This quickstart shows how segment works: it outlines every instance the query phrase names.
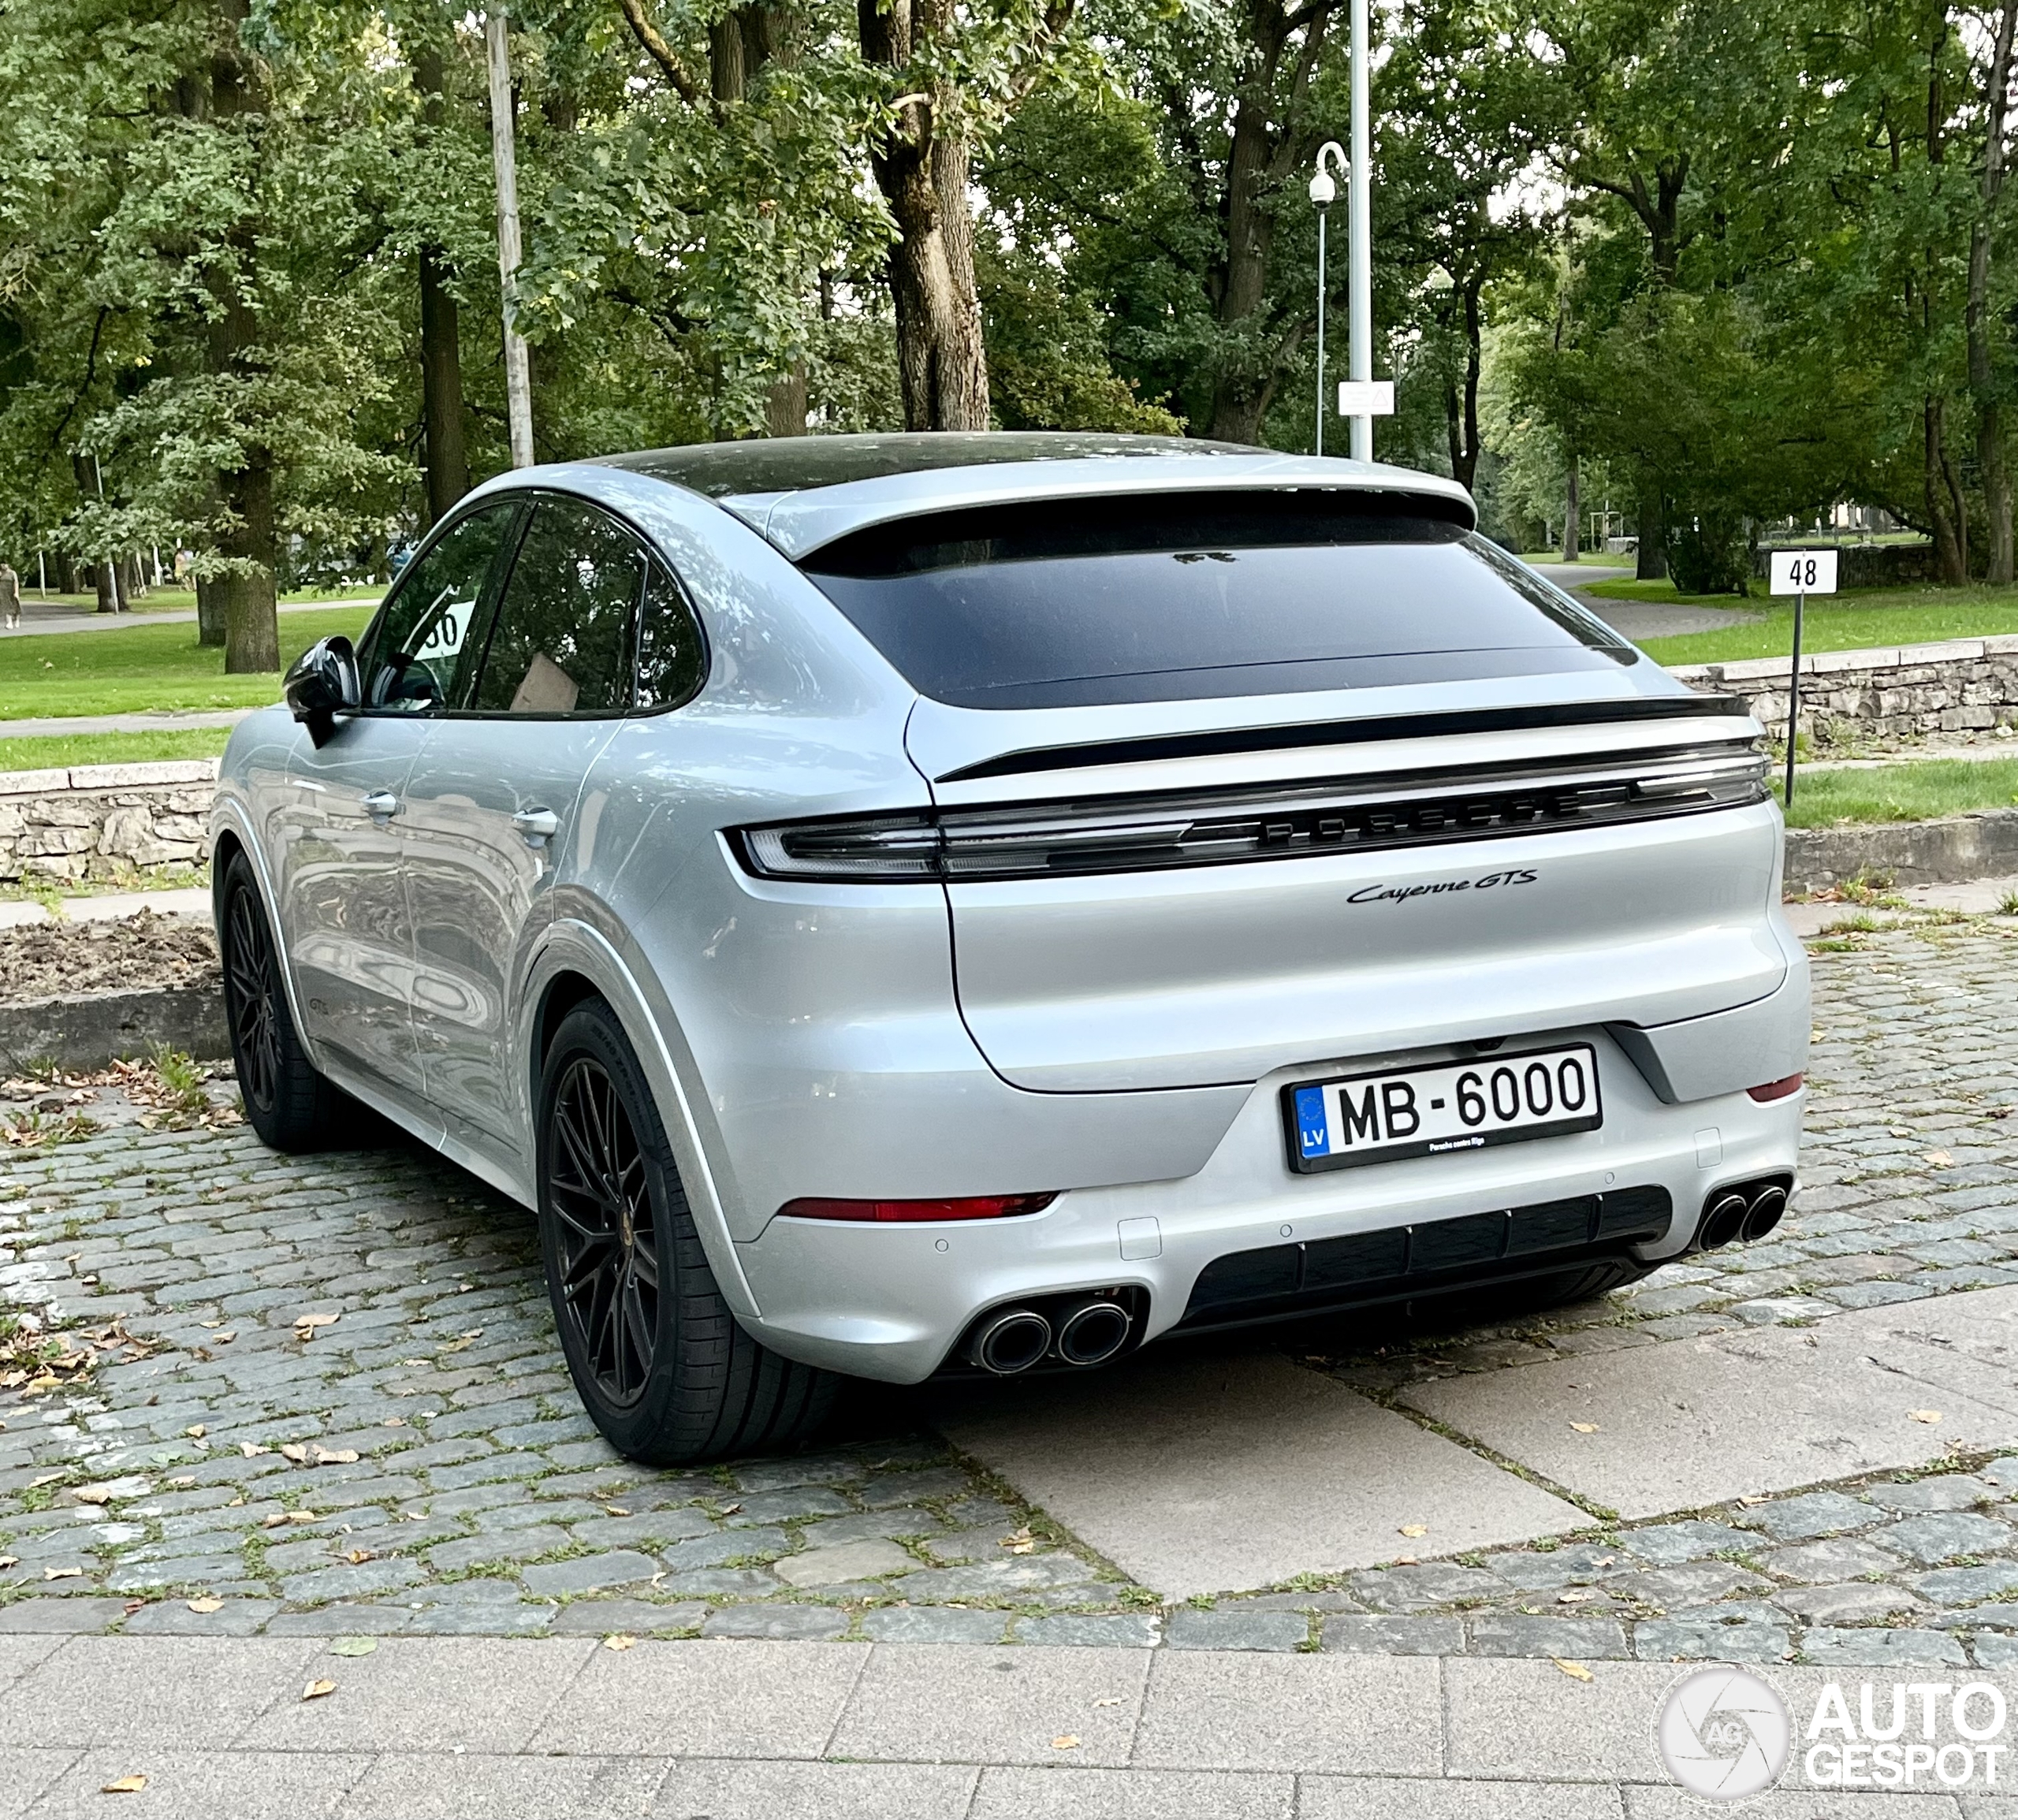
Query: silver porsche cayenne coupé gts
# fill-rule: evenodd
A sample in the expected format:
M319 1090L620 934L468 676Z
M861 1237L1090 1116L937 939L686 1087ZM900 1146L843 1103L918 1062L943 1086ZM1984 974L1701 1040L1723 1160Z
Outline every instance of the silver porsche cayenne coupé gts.
M1685 690L1572 600L1475 533L1473 502L1455 484L1402 470L1161 439L1003 434L835 437L695 447L517 471L477 490L431 534L357 646L326 639L231 739L214 815L216 903L240 1085L255 1128L282 1149L338 1139L362 1101L536 1211L568 1364L594 1420L630 1456L664 1462L784 1444L817 1421L840 1373L888 1380L1091 1368L1164 1335L1422 1301L1459 1288L1545 1302L1626 1283L1676 1256L1770 1230L1793 1191L1809 1021L1804 958L1778 910L1782 825L1744 705Z

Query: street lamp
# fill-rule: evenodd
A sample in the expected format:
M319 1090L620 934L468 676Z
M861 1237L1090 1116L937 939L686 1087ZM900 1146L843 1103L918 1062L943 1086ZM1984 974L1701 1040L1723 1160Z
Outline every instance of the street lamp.
M1329 207L1336 197L1338 186L1327 166L1335 163L1342 168L1346 163L1345 151L1336 141L1327 141L1318 151L1315 173L1309 185L1309 195L1317 211L1318 241L1316 310L1316 454L1324 454L1325 422L1327 413L1325 370L1325 335L1327 291L1327 225Z

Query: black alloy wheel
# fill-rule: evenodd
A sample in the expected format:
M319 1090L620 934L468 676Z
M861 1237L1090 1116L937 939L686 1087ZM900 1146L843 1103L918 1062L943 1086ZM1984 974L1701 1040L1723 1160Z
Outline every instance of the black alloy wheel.
M548 1185L559 1263L557 1299L586 1367L613 1409L628 1409L642 1396L653 1371L660 1323L661 1277L657 1234L643 1160L634 1129L609 1074L593 1056L572 1060L560 1079L550 1121L551 1161Z
M817 1427L831 1405L837 1381L832 1374L774 1353L742 1327L720 1291L689 1205L656 1099L620 1022L603 999L587 998L562 1017L544 1055L538 1106L538 1206L545 1275L565 1360L583 1405L602 1435L625 1456L661 1466L789 1447Z
M243 850L233 852L218 880L216 901L225 1010L236 1075L248 1121L263 1142L275 1148L294 1152L321 1146L336 1135L344 1108L356 1115L361 1110L317 1070L301 1043L290 1010L270 923L250 862Z
M236 881L228 900L228 930L225 949L226 994L239 1085L250 1105L264 1113L270 1113L277 1098L281 1062L274 1012L275 985L265 917L248 879Z

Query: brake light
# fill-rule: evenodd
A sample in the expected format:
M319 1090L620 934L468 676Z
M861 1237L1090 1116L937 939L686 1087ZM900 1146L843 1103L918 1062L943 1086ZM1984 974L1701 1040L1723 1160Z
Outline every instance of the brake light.
M1804 1082L1804 1074L1796 1073L1778 1080L1747 1089L1748 1094L1755 1101L1766 1103L1786 1097L1800 1090Z
M779 1210L781 1215L804 1219L879 1223L914 1223L1004 1218L1039 1212L1057 1198L1056 1190L1041 1193L923 1200L866 1200L810 1197L790 1200Z

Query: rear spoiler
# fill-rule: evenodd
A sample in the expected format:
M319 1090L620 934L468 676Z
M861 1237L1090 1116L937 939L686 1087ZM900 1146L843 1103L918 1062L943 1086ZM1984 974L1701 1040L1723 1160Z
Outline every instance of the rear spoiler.
M1749 704L1736 695L1689 694L1584 703L1544 704L1381 716L1357 720L1154 735L1010 752L944 773L933 781L947 783L1072 769L1311 747L1554 728L1698 718L1750 717Z

